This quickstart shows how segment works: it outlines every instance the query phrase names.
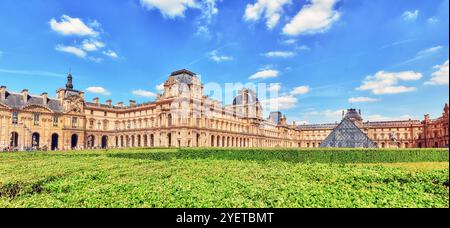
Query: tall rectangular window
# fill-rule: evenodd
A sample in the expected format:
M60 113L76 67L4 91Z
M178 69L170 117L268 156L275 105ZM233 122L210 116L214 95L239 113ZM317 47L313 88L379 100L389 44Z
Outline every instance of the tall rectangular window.
M15 110L12 114L12 124L18 124L18 112L16 111Z
M34 125L39 125L40 114L38 113L34 113Z
M77 117L72 117L72 128L77 128L78 124L78 120Z
M58 126L59 118L56 114L53 118L53 126L56 127Z

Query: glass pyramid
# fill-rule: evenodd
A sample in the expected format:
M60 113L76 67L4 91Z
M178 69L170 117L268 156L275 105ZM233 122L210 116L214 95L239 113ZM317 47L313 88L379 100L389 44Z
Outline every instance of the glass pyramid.
M321 144L320 148L377 148L377 145L371 141L369 137L348 118L344 118L343 120L333 131Z

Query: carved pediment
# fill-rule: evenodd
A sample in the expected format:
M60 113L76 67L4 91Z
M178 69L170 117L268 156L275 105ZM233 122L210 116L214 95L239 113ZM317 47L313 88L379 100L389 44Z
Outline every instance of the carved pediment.
M83 98L82 97L73 95L69 97L64 100L64 109L65 113L79 114L83 114L84 112L84 107L85 103Z
M22 109L25 111L35 112L46 113L53 113L53 111L49 108L45 106L35 105L28 105L30 106L26 106Z

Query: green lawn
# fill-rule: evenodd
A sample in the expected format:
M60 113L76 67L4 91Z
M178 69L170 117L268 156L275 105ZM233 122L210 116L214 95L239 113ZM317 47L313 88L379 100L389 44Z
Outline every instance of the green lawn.
M182 149L142 149L140 150L123 150L68 152L24 153L0 153L0 207L171 207L336 207L449 207L449 189L443 183L449 180L449 150L256 150Z

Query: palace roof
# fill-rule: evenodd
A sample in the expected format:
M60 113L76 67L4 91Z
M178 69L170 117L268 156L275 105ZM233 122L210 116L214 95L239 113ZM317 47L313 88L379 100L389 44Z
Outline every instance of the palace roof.
M26 102L25 102L23 98L23 94L19 94L6 92L6 99L4 100L0 100L0 103L7 106L8 107L14 109L23 109L30 106L38 106L47 108L53 111L54 112L63 112L63 108L61 102L58 100L50 98L47 98L47 102L44 102L44 97L40 96L36 96L28 95L28 98Z

